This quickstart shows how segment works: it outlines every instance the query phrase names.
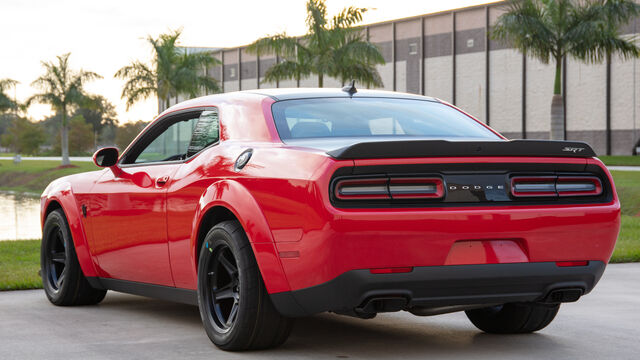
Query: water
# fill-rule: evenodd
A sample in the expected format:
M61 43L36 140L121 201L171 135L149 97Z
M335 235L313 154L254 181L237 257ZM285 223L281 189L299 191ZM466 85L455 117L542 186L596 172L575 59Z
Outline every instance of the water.
M40 217L40 200L37 198L27 197L10 193L0 192L0 241L6 240L37 239L41 238Z

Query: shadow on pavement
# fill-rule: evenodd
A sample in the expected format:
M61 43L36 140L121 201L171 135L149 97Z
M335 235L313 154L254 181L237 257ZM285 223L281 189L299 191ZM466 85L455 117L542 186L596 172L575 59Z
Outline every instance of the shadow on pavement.
M474 328L461 314L447 315L440 317L423 318L403 313L383 314L372 320L364 320L326 313L311 317L297 319L289 340L281 347L270 351L251 352L252 357L278 358L299 357L303 354L307 357L339 357L396 358L400 353L404 357L420 357L439 356L468 358L517 357L529 355L533 356L537 349L545 348L545 353L563 352L567 350L558 342L543 332L534 334L512 335L494 335L482 333ZM122 315L124 311L137 317L148 316L161 323L166 321L168 327L172 326L203 331L197 307L131 296L107 297L96 311L112 311ZM211 347L213 352L217 349L211 344L200 344Z

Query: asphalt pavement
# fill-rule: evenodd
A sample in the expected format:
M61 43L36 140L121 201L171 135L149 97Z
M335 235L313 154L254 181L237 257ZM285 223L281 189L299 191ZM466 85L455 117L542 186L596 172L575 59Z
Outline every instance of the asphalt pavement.
M603 278L594 291L576 303L563 305L555 321L539 333L520 335L489 335L476 330L462 312L431 317L417 317L405 312L380 315L373 320L363 320L331 314L323 314L298 320L289 340L281 347L275 350L239 353L224 353L212 345L203 330L196 307L110 292L100 305L83 307L55 307L47 301L42 290L0 292L0 359L276 359L493 359L640 359L640 264L616 264L608 267Z

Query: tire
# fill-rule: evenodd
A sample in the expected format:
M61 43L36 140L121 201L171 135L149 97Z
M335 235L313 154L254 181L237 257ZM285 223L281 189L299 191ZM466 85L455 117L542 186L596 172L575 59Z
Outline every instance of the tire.
M198 267L198 301L201 318L207 334L212 342L221 349L231 351L263 349L277 347L285 342L292 329L293 319L283 317L277 311L270 300L253 253L247 237L238 221L224 221L214 226L205 237L200 251Z
M509 303L503 305L471 310L467 310L466 314L470 321L479 329L487 333L504 334L531 333L543 329L552 322L558 312L560 305L556 304L522 303Z
M79 264L67 220L62 209L56 209L47 216L43 229L43 237L41 247L41 274L44 290L47 297L52 304L59 306L92 305L101 302L106 294L106 290L96 289L91 286L85 277Z

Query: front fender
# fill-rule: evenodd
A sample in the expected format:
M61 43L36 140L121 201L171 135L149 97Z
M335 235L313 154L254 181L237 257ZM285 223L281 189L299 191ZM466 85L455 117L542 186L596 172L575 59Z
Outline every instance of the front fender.
M194 219L191 236L191 259L193 267L197 274L197 247L198 235L203 218L212 207L221 206L232 212L241 224L250 242L268 294L291 290L283 270L271 232L263 213L252 194L241 184L233 180L221 180L209 186L200 198Z
M41 199L41 224L43 229L46 218L46 212L53 201L57 202L61 206L67 220L72 237L78 261L85 277L94 277L98 276L90 252L85 229L82 221L80 208L79 210L70 182L64 181L59 181L51 184L44 192Z

